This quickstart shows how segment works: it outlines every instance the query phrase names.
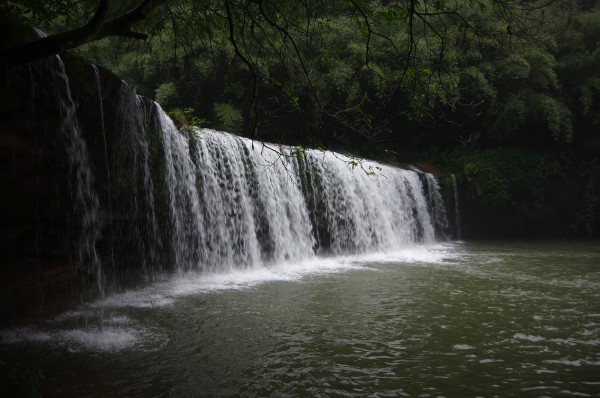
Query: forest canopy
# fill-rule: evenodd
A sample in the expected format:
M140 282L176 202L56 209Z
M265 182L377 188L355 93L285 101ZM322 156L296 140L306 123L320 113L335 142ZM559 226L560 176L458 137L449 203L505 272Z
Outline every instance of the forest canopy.
M192 114L218 128L231 127L229 121L243 119L243 125L236 130L248 135L299 143L331 144L336 137L355 135L378 141L387 139L393 128L414 120L434 124L445 122L456 124L459 112L477 113L495 108L499 86L514 85L512 80L526 78L532 67L540 71L538 88L546 92L557 88L557 81L551 70L552 53L545 53L530 59L536 51L546 52L558 35L565 30L577 8L591 5L564 0L536 2L509 0L430 1L367 1L363 0L313 1L228 0L224 1L159 0L88 0L2 1L2 12L12 20L39 27L64 42L53 51L69 47L118 73L145 95L157 99L168 109L193 109ZM551 97L525 92L506 98L506 113L528 95L539 103L533 117L547 118L550 134L569 139L570 126L559 117L567 112ZM497 125L501 135L515 130L515 120L500 120Z

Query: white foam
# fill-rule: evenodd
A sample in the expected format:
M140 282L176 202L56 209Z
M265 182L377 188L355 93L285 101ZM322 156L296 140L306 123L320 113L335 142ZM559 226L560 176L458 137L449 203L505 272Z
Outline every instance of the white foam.
M52 340L52 336L45 332L30 328L21 328L17 329L7 330L0 331L0 342L3 344L15 344L25 342L44 342Z
M588 397L592 396L590 394L573 391L567 390L561 390L560 393L562 395L568 395L582 397Z
M355 256L341 257L352 261L374 263L405 263L418 265L427 264L447 264L448 260L452 260L458 257L457 253L453 251L450 246L442 245L420 245L416 246L411 246L404 248L391 251L371 253Z
M491 359L483 359L478 362L482 364L493 363L504 362L504 360L498 359L493 359L489 358Z
M540 336L528 335L521 333L517 333L513 335L513 339L525 340L533 342L545 341L545 338Z
M319 275L346 272L352 270L367 269L363 266L355 263L352 259L340 258L316 258L294 263L288 263L266 267L254 267L242 270L235 270L225 273L201 273L192 271L175 275L170 280L159 282L145 288L113 295L90 304L91 308L121 308L125 307L148 308L162 307L172 305L178 297L224 290L232 290L247 289L263 283L279 281L298 281L310 275Z
M159 282L142 289L129 291L111 296L93 303L91 307L104 308L120 308L124 307L151 308L174 305L176 298L195 294L206 293L224 290L237 290L251 288L263 283L283 281L291 282L298 281L309 276L332 274L360 270L375 270L372 265L386 263L401 263L442 264L451 254L446 246L438 245L413 247L389 253L376 253L350 256L328 257L315 257L295 262L287 262L274 265L250 267L245 269L234 269L227 272L218 272L206 273L191 271L177 274L170 279Z
M597 339L585 340L576 339L571 337L565 339L563 338L559 338L547 339L541 336L528 335L521 333L517 333L513 335L513 339L525 340L529 341L534 342L546 341L558 344L571 346L578 345L584 345L593 346L600 345L600 340Z
M165 293L161 293L160 288L163 284L162 283L157 285L153 285L145 289L128 291L123 293L116 294L92 303L90 307L103 307L114 308L125 307L148 308L163 307L173 304L173 299Z
M132 328L108 327L101 328L81 329L68 330L60 332L57 337L62 344L72 351L78 351L83 349L95 351L117 351L132 347L141 340L140 332Z
M586 365L589 366L598 366L600 365L600 361L591 361L583 359L578 359L572 360L564 358L563 359L553 360L547 360L543 362L554 364L557 364L577 367Z
M118 316L113 316L109 318L103 319L103 323L108 324L115 324L119 325L130 324L131 322L130 318L126 316L120 316L116 315Z
M52 330L46 331L30 329L23 329L13 330L8 333L4 332L0 334L0 343L5 344L17 344L37 342L63 348L71 352L84 352L88 351L99 352L115 352L133 349L140 351L154 351L164 346L168 341L166 334L157 328L146 328L135 325L127 326L101 325L78 328L71 328L60 330Z
M96 351L115 351L132 347L137 343L141 341L142 333L132 328L110 327L95 328L71 329L59 331L52 330L48 331L43 331L31 328L25 328L3 331L0 334L0 341L4 344L15 344L37 342L55 344L66 348L71 351L89 350Z
M554 338L556 339L551 339L550 341L558 344L571 345L569 346L578 345L584 345L595 346L600 344L600 340L596 339L592 340L582 340L571 338L564 339L558 338Z
M457 350L471 350L476 348L472 346L467 344L456 344L452 346L454 347L453 348Z
M538 386L525 388L521 388L521 391L531 391L542 390L552 389L556 389L560 388L556 386L551 386L542 385Z

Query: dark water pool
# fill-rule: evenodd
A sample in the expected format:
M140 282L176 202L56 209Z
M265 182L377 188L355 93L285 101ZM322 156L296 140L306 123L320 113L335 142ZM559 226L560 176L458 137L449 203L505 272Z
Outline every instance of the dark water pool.
M600 396L600 243L456 243L411 248L394 253L318 260L220 275L183 275L169 277L145 289L113 296L64 314L40 326L0 332L0 351L7 365L17 361L22 368L39 370L44 377L41 390L46 396L232 396L447 397Z

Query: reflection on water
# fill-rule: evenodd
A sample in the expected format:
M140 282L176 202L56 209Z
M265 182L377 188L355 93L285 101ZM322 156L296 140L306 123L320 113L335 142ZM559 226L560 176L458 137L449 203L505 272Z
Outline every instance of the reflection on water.
M329 258L217 275L185 274L169 277L146 288L109 297L50 320L41 326L0 332L2 358L39 368L46 378L44 391L47 395L92 396L476 396L594 396L600 394L600 243L454 243L443 245L410 248L400 252L353 257Z

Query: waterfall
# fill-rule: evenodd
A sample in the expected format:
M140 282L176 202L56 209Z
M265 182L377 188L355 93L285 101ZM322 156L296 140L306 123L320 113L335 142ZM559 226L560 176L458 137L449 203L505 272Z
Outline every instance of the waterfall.
M250 174L252 170L247 170L250 166L234 159L243 159L244 149L233 136L223 138L221 145L216 145L214 137L207 136L196 143L193 154L196 162L197 185L201 207L201 212L205 221L206 237L204 243L207 264L211 264L213 269L216 264L229 268L239 264L250 266L260 263L260 248L256 233L256 223L252 196L257 194L251 190L256 177Z
M81 218L81 230L78 245L78 258L80 263L85 265L95 276L100 292L103 293L103 273L100 260L96 248L96 244L101 235L100 203L93 187L93 176L88 157L86 144L81 135L76 114L75 104L71 96L68 77L63 63L60 57L56 56L46 61L56 63L55 74L51 77L57 80L54 83L58 93L56 99L62 122L58 129L65 146L70 176L69 181L75 214Z
M311 174L311 179L318 182L313 185L313 194L317 197L318 207L313 210L317 215L312 218L319 220L319 240L322 248L336 254L394 249L403 245L424 242L428 243L434 241L434 232L430 217L427 211L427 201L417 173L367 161L363 161L359 167L354 166L353 160L338 154L329 152L308 151L308 162L311 166L305 172Z
M461 227L459 207L459 198L457 182L456 176L453 174L451 175L453 186L454 202L456 233L456 237L461 240Z
M178 129L158 104L137 95L131 87L103 68L66 63L57 56L31 66L30 74L37 105L48 105L44 115L56 114L56 119L45 119L34 126L49 130L39 135L48 148L63 147L66 151L64 170L70 187L71 201L67 203L60 197L52 217L60 211L76 216L77 249L73 256L94 275L101 290L106 279L118 281L121 275L134 281L139 274L151 277L161 270L223 272L302 261L317 256L335 256L397 250L414 244L430 244L447 237L447 213L436 177L415 169L403 169L367 160L358 161L338 153L256 142L234 135L209 129ZM54 218L47 218L45 230L71 233L74 222L63 226ZM73 249L65 244L56 249L62 253ZM78 74L70 83L65 70ZM51 192L46 181L40 181L44 192Z
M118 249L121 257L128 257L127 261L135 262L144 272L150 273L158 261L162 243L157 219L152 176L150 163L151 159L149 145L151 133L147 115L153 111L154 104L148 106L127 83L120 81L118 85L118 93L116 101L112 101L112 114L110 128L113 132L112 167L119 180L114 182L114 192L109 192L109 201L114 197L119 205L112 211L119 215L113 222L119 241L114 243L123 246Z
M429 173L425 174L428 188L429 207L433 221L435 225L435 229L443 239L449 234L449 224L446 211L446 206L442 197L439 183L436 177Z
M254 144L251 140L209 129L179 132L163 112L159 112L163 138L167 185L169 194L170 232L174 260L178 269L195 269L215 271L300 260L322 253L338 255L393 250L417 243L433 243L436 239L436 228L448 226L439 186L432 175L428 187L424 187L418 173L368 161L361 162L359 168L352 159L336 153L307 150L299 153L290 147L265 144Z
M170 118L156 105L158 109L158 122L162 132L162 142L165 154L166 180L168 195L168 202L171 226L171 245L175 266L179 269L197 269L204 256L203 244L204 238L203 221L196 184L196 167L191 158L188 139L178 131Z
M109 219L112 219L112 195L110 185L111 181L109 164L108 147L106 134L104 108L102 101L102 91L99 71L96 65L92 63L92 67L94 78L94 86L97 93L97 98L99 114L100 127L101 131L104 156L104 169L108 183L108 204L106 212ZM111 244L109 256L110 264L114 267L116 263L115 261L114 248ZM108 233L113 237L114 232L110 225L108 228Z

